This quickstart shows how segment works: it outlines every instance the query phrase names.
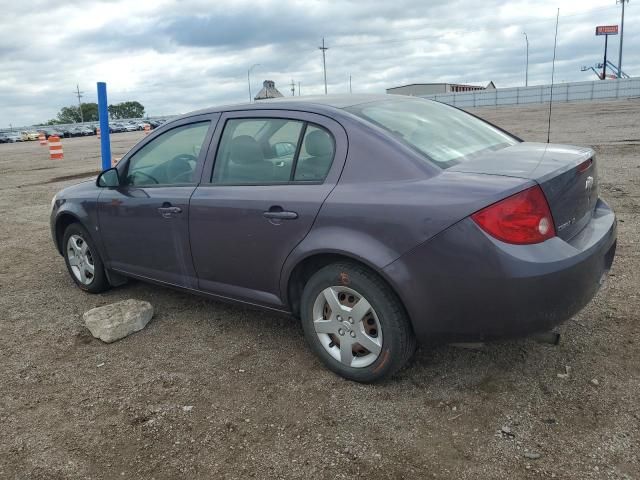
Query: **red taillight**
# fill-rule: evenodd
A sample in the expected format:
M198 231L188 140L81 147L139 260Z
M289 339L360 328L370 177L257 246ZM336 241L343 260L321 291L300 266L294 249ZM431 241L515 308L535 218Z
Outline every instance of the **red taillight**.
M539 186L534 186L489 206L472 215L472 219L485 231L501 241L513 244L529 244L540 243L556 235L552 216L544 194Z

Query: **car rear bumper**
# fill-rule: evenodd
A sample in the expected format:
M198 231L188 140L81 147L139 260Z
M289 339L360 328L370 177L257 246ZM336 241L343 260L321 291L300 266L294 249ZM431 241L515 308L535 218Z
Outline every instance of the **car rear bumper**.
M396 260L384 269L384 274L396 288L409 314L417 337L423 341L439 337L454 338L458 340L479 340L502 337L520 336L548 330L577 313L594 297L613 261L616 244L616 221L614 213L603 200L598 200L591 222L579 233L568 242L556 237L536 245L512 245L501 242L487 235L469 218L460 222Z

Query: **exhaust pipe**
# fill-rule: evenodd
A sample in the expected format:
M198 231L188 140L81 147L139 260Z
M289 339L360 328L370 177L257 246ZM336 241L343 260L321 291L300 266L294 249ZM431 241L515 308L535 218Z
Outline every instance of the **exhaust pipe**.
M541 333L534 334L530 337L536 342L541 343L555 345L559 345L561 336L559 332L543 332Z

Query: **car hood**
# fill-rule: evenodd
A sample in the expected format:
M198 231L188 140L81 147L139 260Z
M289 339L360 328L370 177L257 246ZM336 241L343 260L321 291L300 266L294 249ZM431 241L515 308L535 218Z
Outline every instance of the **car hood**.
M77 184L69 186L59 191L56 196L61 199L79 198L96 199L100 191L99 187L96 186L96 176Z

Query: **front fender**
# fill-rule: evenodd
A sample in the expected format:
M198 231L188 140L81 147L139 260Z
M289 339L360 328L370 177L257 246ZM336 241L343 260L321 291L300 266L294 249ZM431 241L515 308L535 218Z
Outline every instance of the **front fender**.
M59 253L62 253L62 235L58 228L63 222L67 224L74 222L80 223L89 233L102 258L105 259L105 251L98 230L97 202L93 200L64 197L55 201L50 217L50 225L52 237L55 246Z

